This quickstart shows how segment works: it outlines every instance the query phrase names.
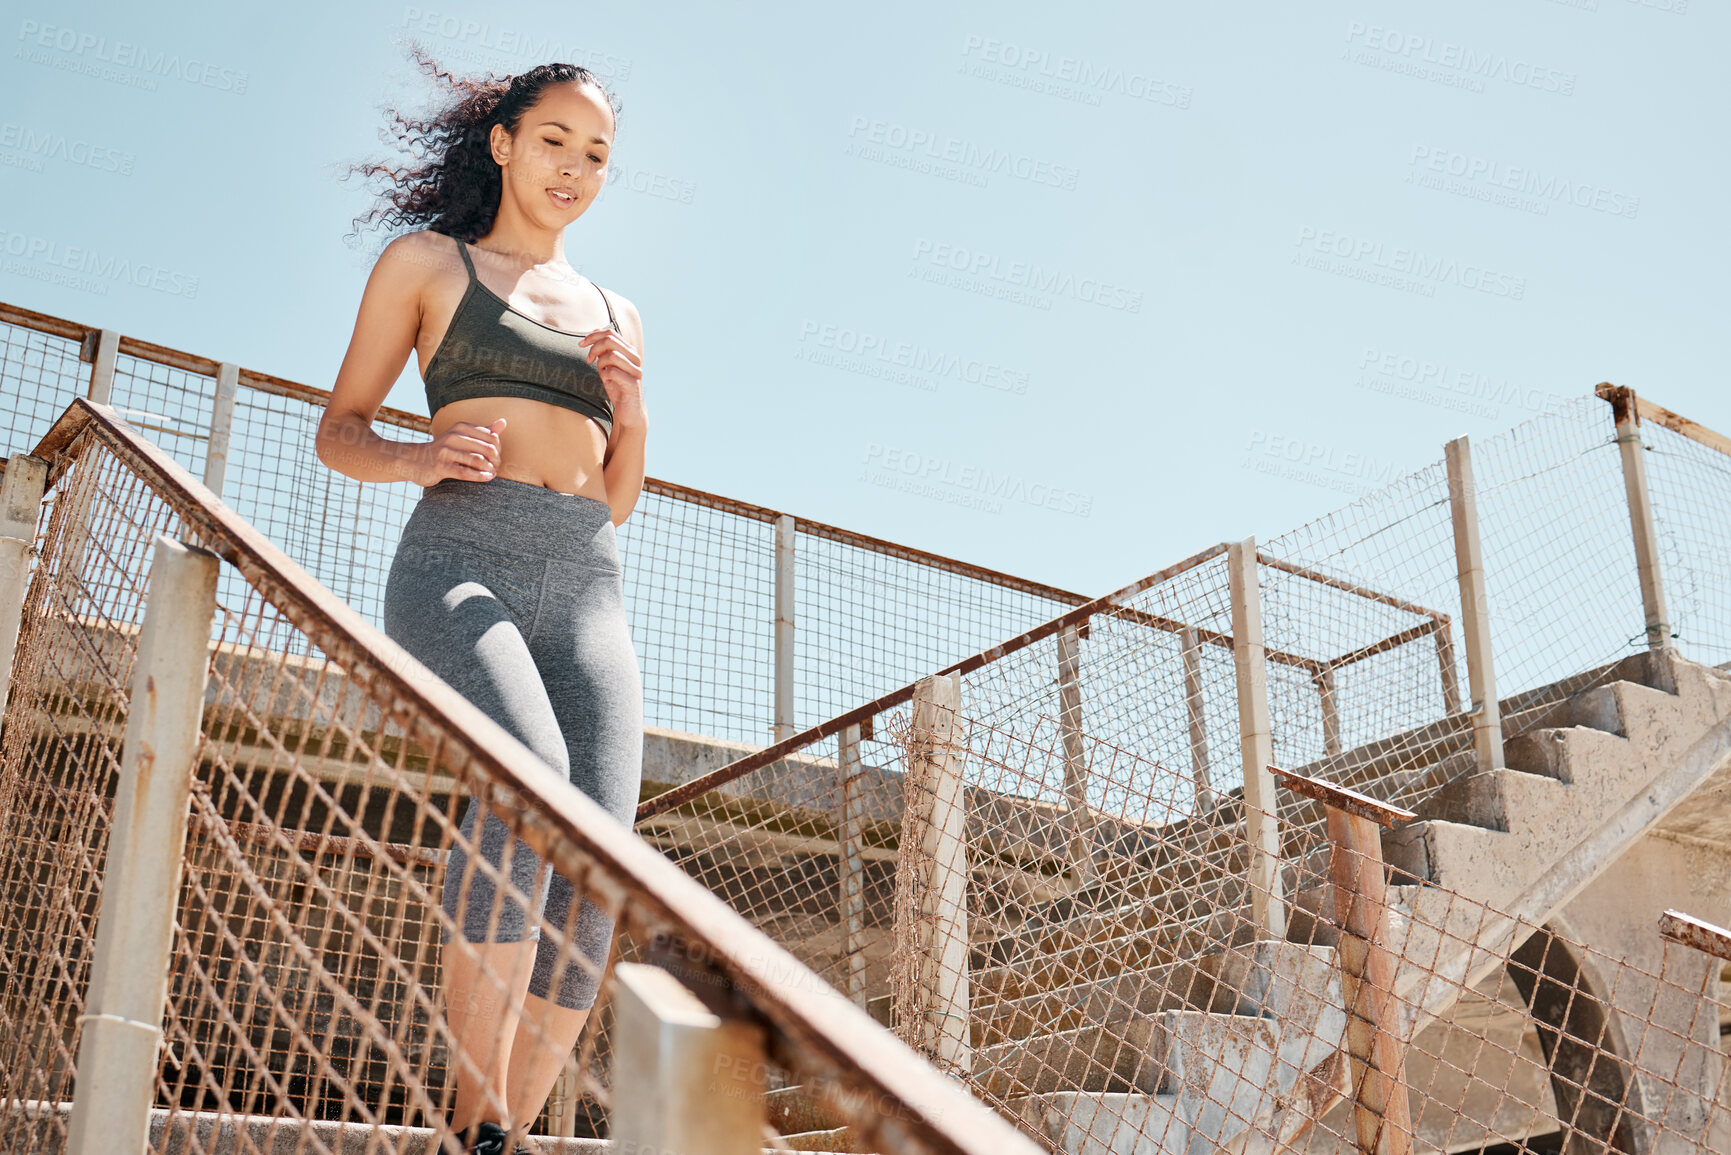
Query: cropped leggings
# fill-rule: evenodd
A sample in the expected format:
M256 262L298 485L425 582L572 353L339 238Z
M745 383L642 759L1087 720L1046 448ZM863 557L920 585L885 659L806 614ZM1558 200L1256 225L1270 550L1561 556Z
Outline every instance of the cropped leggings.
M630 824L639 798L643 741L641 676L625 618L621 566L608 504L503 477L481 482L447 478L424 490L404 529L387 578L383 604L384 632L621 822ZM477 868L464 889L469 857L461 843L453 845L447 865L441 904L468 942L538 940L528 991L565 1008L589 1008L597 995L597 981L573 960L560 967L557 949L520 905L507 897ZM535 899L548 926L565 928L574 891L571 880L552 872L537 894L543 861L519 841L514 847L507 875L519 890ZM611 918L584 898L574 925L574 945L600 969L606 962L613 927ZM508 828L490 812L478 840L479 852L500 871ZM472 845L479 806L471 797L460 827ZM497 927L488 935L497 904Z

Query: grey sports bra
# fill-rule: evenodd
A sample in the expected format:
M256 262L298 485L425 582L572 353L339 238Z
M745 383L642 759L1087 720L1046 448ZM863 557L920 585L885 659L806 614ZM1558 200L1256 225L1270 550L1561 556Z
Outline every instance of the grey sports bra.
M599 373L577 342L587 333L572 333L552 328L522 314L479 281L465 243L457 241L470 282L424 375L429 414L456 400L480 397L526 397L569 409L593 418L610 439L614 413ZM603 291L612 330L620 331L609 300Z

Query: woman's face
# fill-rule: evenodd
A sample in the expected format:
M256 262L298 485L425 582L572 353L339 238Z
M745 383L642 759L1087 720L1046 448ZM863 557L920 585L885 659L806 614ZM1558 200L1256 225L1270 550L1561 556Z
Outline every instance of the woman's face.
M501 165L507 187L525 214L552 231L561 231L587 210L604 186L613 135L612 112L602 95L593 86L570 82L548 86L535 104L523 113L516 136L508 136L501 125L492 127L493 156Z

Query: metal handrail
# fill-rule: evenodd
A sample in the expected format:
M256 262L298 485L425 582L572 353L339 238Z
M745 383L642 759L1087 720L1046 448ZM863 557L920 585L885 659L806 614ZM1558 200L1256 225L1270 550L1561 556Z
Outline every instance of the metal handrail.
M223 559L403 726L409 738L429 749L443 749L480 770L496 805L510 801L524 817L522 841L559 870L578 877L590 863L653 921L705 948L705 954L739 995L774 1025L772 1043L784 1058L825 1064L835 1083L889 1109L876 1124L953 1155L992 1155L1035 1150L1026 1137L933 1068L778 944L569 783L512 735L323 586L157 446L130 428L112 407L76 397L32 453L50 463L50 485L70 466L87 432L171 507L207 548ZM387 854L389 848L368 836L369 852Z

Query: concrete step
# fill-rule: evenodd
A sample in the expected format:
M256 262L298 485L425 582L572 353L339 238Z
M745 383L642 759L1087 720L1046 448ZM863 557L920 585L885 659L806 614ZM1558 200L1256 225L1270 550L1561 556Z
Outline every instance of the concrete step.
M1188 1147L1189 1129L1178 1116L1176 1094L1148 1095L1140 1093L1091 1093L1074 1091L1023 1097L1012 1102L1020 1123L1067 1155L1160 1155L1165 1152L1184 1152Z
M1127 933L1157 929L1200 900L1211 906L1218 905L1220 890L1231 889L1242 873L1249 853L1235 834L1234 845L1203 866L1194 863L1173 869L1172 877L1153 894L1103 909L1079 909L1071 899L1051 908L1034 908L1015 924L1000 923L1000 932L994 937L971 945L971 966L976 970L1014 963L1032 957L1046 957L1085 945L1118 939Z
M1571 787L1558 779L1506 768L1482 772L1467 773L1448 782L1420 804L1416 812L1423 818L1431 818L1503 832L1535 815L1549 814L1553 808L1567 805Z
M1052 956L981 969L970 976L982 1006L986 997L1007 1000L1036 995L1054 988L1091 982L1134 971L1142 971L1196 957L1210 946L1248 942L1253 935L1248 902L1168 925L1156 933L1137 932L1100 942L1082 944Z
M1582 692L1569 700L1569 715L1575 725L1593 728L1643 743L1654 735L1655 727L1669 722L1675 718L1676 695L1631 681L1614 681Z
M1197 1006L1191 994L1194 986L1199 995L1212 987L1189 964L1171 964L1142 970L1133 970L1098 979L1061 985L1016 998L977 999L974 1006L972 1044L978 1048L1104 1021L1115 1015L1131 1013L1153 1014L1163 1010Z
M1110 1021L986 1047L975 1053L972 1071L974 1081L984 1092L1004 1098L1069 1090L1157 1092L1166 1077L1165 1054L1171 1037L1155 1025L1160 1017L1131 1013Z
M1391 881L1402 883L1430 882L1436 886L1458 889L1464 884L1469 890L1481 880L1476 871L1481 867L1492 869L1498 864L1498 841L1505 837L1504 833L1477 826L1438 819L1429 819L1382 831L1381 842L1384 860L1390 870Z
M1273 1104L1274 1029L1269 1019L1181 1012L1185 1019L1168 1038L1179 1064L1167 1072L1166 1090L1064 1090L1012 1096L1011 1103L1026 1126L1069 1155L1207 1155L1233 1144L1246 1123Z
M150 1150L172 1153L197 1150L208 1155L296 1155L315 1150L342 1155L365 1155L386 1150L397 1155L440 1155L432 1129L421 1127L312 1121L222 1112L177 1110L172 1117L166 1108L150 1109ZM4 1108L0 1117L9 1121L20 1115L41 1125L28 1130L34 1141L27 1149L39 1155L63 1155L62 1140L72 1104L15 1100ZM530 1136L523 1146L532 1155L631 1155L607 1139ZM859 1149L843 1136L844 1146L806 1146L795 1150L856 1153ZM22 1126L7 1133L24 1135ZM773 1155L772 1148L763 1148L764 1155Z
M1572 784L1587 766L1602 762L1626 748L1628 740L1609 731L1587 726L1575 726L1538 728L1510 739L1504 743L1505 764L1511 769Z

